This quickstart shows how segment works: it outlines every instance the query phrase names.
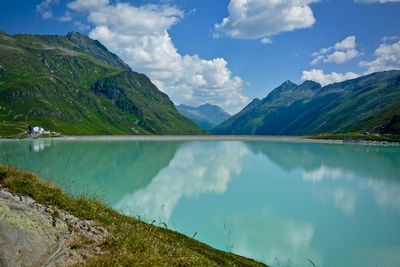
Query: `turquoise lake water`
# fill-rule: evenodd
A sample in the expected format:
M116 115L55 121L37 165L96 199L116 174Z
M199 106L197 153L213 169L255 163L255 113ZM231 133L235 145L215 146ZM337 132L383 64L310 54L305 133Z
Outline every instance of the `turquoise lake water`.
M214 247L256 259L274 266L320 266L330 267L347 266L400 267L400 147L392 147L349 144L329 144L294 142L268 141L98 141L27 140L0 142L0 162L14 165L35 172L73 195L84 195L100 199L124 213L171 228L200 240Z

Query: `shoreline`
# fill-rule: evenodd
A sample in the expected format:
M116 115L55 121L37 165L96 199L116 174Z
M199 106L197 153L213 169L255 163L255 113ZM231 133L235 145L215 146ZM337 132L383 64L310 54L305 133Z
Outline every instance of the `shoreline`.
M280 136L266 135L262 136L246 135L93 135L81 136L77 135L75 136L65 136L49 138L26 138L22 139L0 138L0 142L15 141L38 140L48 140L71 141L251 141L260 142L264 141L279 142L289 142L310 143L333 144L348 144L369 145L392 146L400 146L400 142L396 141L387 141L355 139L332 139L314 138L303 136Z
M13 243L7 242L0 245L0 262L9 262L12 266L27 265L58 265L59 261L65 266L80 264L86 266L157 266L161 262L169 266L242 266L255 267L268 265L249 258L214 248L196 239L168 228L159 226L143 221L138 217L124 215L99 201L81 196L72 197L56 186L41 180L40 177L30 172L22 171L13 167L0 165L0 214L3 218L0 222L0 227L10 230L4 233L10 233L11 237L23 236L23 239L9 238ZM22 248L15 252L15 247Z

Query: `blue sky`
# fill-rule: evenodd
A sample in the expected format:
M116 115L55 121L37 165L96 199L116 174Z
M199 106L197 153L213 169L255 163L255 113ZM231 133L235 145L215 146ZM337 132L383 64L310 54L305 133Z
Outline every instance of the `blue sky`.
M376 71L400 68L400 0L319 0L175 0L150 1L138 0L77 0L73 1L57 0L1 0L0 5L0 29L11 34L21 33L44 34L65 34L70 31L78 31L100 41L126 61L135 70L147 74L160 89L168 94L176 104L198 105L207 102L220 105L230 112L236 112L255 97L264 98L268 92L286 80L299 83L308 78L326 84L343 80Z

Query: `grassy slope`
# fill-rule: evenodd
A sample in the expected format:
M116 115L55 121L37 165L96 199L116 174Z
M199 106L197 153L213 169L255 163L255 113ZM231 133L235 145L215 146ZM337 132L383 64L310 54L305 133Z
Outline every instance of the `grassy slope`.
M26 128L30 124L38 124L50 129L64 133L78 132L82 134L89 133L93 130L101 132L113 131L123 134L123 130L108 125L103 119L113 120L112 116L106 116L101 110L108 104L96 99L95 95L82 89L87 87L97 79L103 76L119 71L103 64L85 55L74 52L66 52L70 45L67 41L61 39L58 47L46 47L41 43L26 40L18 35L14 41L2 42L4 44L0 50L1 57L0 96L0 104L3 108L0 114L1 118L1 135L15 134ZM90 111L95 111L91 116Z
M299 135L321 133L339 133L372 131L375 127L383 125L396 115L400 115L400 71L387 71L373 74L347 81L330 85L320 89L310 82L297 87L287 86L287 82L273 91L265 98L256 104L246 108L239 113L217 127L211 131L220 134L255 134L286 135Z
M398 80L400 76L400 71L389 71L385 72L376 73L341 83L328 86L323 90L334 90L333 95L338 95L338 101L332 101L326 109L319 112L315 121L309 124L303 129L297 131L297 133L303 134L310 133L312 129L314 133L325 133L330 132L337 133L358 132L371 131L376 127L388 122L395 115L400 115L399 102L400 104L400 85ZM313 101L319 101L318 97Z
M281 134L282 128L287 127L287 121L290 120L297 115L298 110L289 111L296 103L312 97L316 94L321 87L318 83L308 81L300 85L297 85L289 81L286 81L280 86L274 89L268 96L261 100L255 100L247 106L241 111L212 130L212 132L219 134L233 133L234 134L259 134L276 135Z
M0 166L0 183L15 193L30 196L38 202L43 204L55 206L83 219L91 220L107 229L111 234L104 247L106 254L89 262L87 266L130 266L134 265L149 266L266 266L246 258L214 249L200 242L173 231L148 224L134 218L123 215L98 202L84 198L71 198L54 186L40 181L38 177L30 173L22 172L10 167Z
M166 94L161 93L148 77L144 75L130 71L125 71L98 80L92 85L90 89L97 94L108 99L121 110L130 114L134 114L138 118L134 122L135 126L143 129L147 132L153 134L177 134L175 133L192 134L203 132L193 124L193 122L179 114ZM129 89L134 87L134 91Z
M77 134L81 135L94 134L197 134L203 132L191 122L180 115L166 95L161 92L143 75L134 72L122 66L116 67L85 52L98 46L93 41L81 35L83 45L89 48L84 51L73 43L63 36L6 35L0 32L0 136L7 136L16 134L26 129L28 125L40 125L47 129L65 134ZM136 80L126 82L118 87L120 91L130 96L129 100L133 105L145 107L138 112L131 112L118 106L112 99L93 90L92 86L98 81L113 77L122 76L134 79L138 78L144 86L140 87ZM100 52L102 57L109 56L109 60L116 65L120 64L109 51L95 50L92 55L96 55ZM151 96L142 95L149 91ZM157 106L158 102L162 101L163 105ZM142 98L134 98L141 94Z

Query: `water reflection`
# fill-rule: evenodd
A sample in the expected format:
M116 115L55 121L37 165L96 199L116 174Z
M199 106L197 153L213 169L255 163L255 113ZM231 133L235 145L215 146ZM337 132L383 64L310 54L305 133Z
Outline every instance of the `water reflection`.
M38 139L38 140L11 142L0 142L0 162L9 164L38 173L47 180L60 186L65 190L75 195L86 195L101 199L112 205L120 201L123 196L149 184L159 171L167 166L182 143L178 142L106 142L54 141Z
M156 219L164 222L168 222L174 209L177 204L183 197L192 198L208 193L223 194L227 189L229 182L234 175L240 175L242 168L241 158L248 152L247 146L239 142L230 143L224 142L194 142L182 146L171 161L168 167L160 171L154 178L149 185L130 194L125 196L115 207L121 210L128 214L135 215L140 214L146 217L150 220Z
M398 228L400 220L400 147L390 147L279 142L123 142L73 142L33 140L35 141L0 142L0 160L36 172L75 195L101 196L108 204L130 215L139 215L151 221L156 220L189 235L197 232L197 238L213 246L264 261L275 266L312 266L311 261L318 266L397 266L399 261L400 235Z
M361 189L372 192L375 198L375 202L379 205L383 207L389 207L394 208L400 211L400 183L389 182L373 179L368 179L366 182L361 184Z
M264 210L253 214L244 214L230 218L228 223L232 229L232 243L235 244L233 250L242 254L277 266L309 266L308 258L318 266L322 265L322 259L317 249L312 247L312 242L315 232L314 226L309 223L293 221L293 220L281 218L268 211Z
M257 155L262 155L269 161L286 173L285 179L292 177L293 181L286 181L285 188L279 186L280 182L272 181L268 183L284 194L280 200L285 201L290 198L295 198L299 200L299 210L311 209L313 213L318 213L316 219L309 215L305 217L292 214L292 218L309 220L314 221L318 230L311 241L321 254L316 259L321 262L316 266L398 266L400 237L396 227L400 222L400 147L377 147L353 145L331 145L323 144L247 142L249 149ZM297 246L300 258L293 257L296 266L311 266L303 262L307 253ZM290 189L289 184L296 184L296 190L302 190L302 194ZM306 183L300 186L295 180L300 178ZM307 190L311 191L311 202L307 201ZM332 207L336 208L344 217L332 212ZM258 250L259 246L255 245L246 252ZM271 243L268 247L275 249L280 246ZM272 207L281 206L274 204L268 204ZM289 248L285 255L291 255ZM273 266L281 266L278 261ZM275 236L271 239L280 241ZM287 210L291 205L285 204ZM263 231L260 226L259 231ZM328 233L332 232L334 236ZM271 259L272 255L267 258Z
M373 192L376 205L389 206L400 210L400 147L379 147L356 145L341 145L293 143L266 143L248 142L247 144L253 152L262 154L288 172L300 170L304 181L314 184L314 192L318 197L331 198L335 207L341 210L346 215L354 215L357 196L365 192ZM327 178L330 182L323 183ZM355 177L362 178L354 181Z
M395 180L400 181L399 165L400 159L400 147L387 147L345 144L347 145L331 144L278 142L245 142L253 153L265 155L267 158L286 171L292 171L298 169L305 173L313 173L318 175L314 178L318 178L326 176L340 176L344 171L346 174L355 174L360 177L372 177L378 179Z
M49 148L51 144L50 140L36 139L38 140L33 140L29 143L29 147L31 151L35 152L39 152L44 150L45 148Z
M310 182L316 183L321 182L325 179L327 178L335 180L335 179L340 178L347 177L351 178L352 174L348 173L344 173L340 168L330 168L324 165L319 166L321 167L315 169L306 171L306 170L302 171L302 175L304 180Z

